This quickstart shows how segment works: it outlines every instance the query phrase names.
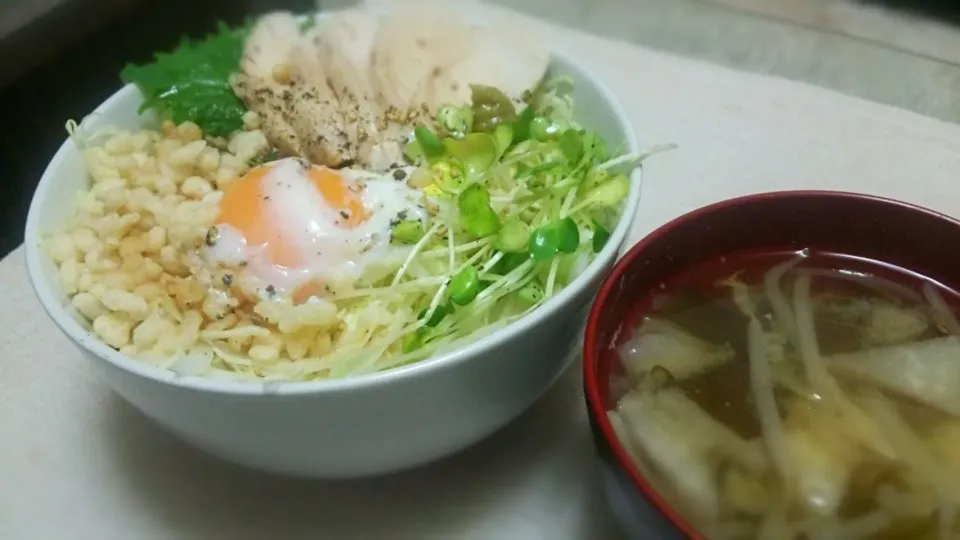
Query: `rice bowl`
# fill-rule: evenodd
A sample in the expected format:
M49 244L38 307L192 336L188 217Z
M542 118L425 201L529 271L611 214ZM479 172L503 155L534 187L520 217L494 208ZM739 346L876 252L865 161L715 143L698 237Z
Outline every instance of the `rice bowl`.
M168 358L153 364L132 358L134 352L121 337L109 344L112 320L102 318L88 294L115 312L144 313L143 294L122 294L150 282L79 294L81 276L70 276L71 249L77 249L77 238L88 234L74 227L70 242L53 240L53 261L41 244L48 234L62 229L75 204L72 194L85 186L82 157L69 139L52 160L35 194L27 224L27 260L32 283L47 313L94 361L114 389L141 410L192 443L225 458L259 468L300 475L321 476L351 476L380 473L435 459L465 446L495 430L530 405L569 363L568 354L581 327L583 310L625 239L639 198L639 169L635 170L622 213L607 242L590 265L536 309L501 326L491 325L465 339L452 340L427 353L421 361L341 378L305 380L289 377L195 377L194 367L205 363L189 357ZM549 66L550 75L570 76L581 121L613 141L624 140L626 152L638 152L637 144L615 101L603 87L569 61L553 53ZM209 144L193 155L195 167L208 167L209 178L186 176L172 180L192 207L191 215L206 218L180 232L195 241L206 236L213 211L204 214L204 198L215 192L218 171L250 150L237 143L230 149L218 149L218 169L213 171ZM88 133L110 125L133 131L143 124L136 112L143 98L135 87L129 85L107 100L82 127ZM152 230L160 224L142 228L140 238L157 258L178 254ZM196 136L189 124L167 128L167 136L180 141L178 159L185 159ZM136 152L145 137L134 132L108 144L120 156L126 143ZM321 356L334 343L317 332L304 348ZM306 303L318 324L331 324L329 309L319 302ZM360 428L373 444L359 451L346 434ZM271 423L271 437L251 429L251 418ZM216 313L205 313L203 332L218 332ZM257 344L249 357L274 355L268 344ZM91 202L110 205L109 189L102 188ZM251 122L246 140L252 145L261 139ZM413 417L433 429L410 431ZM397 447L391 456L384 456L377 446ZM450 410L437 412L436 402L443 403ZM118 222L115 231L133 225ZM304 417L305 410L322 412ZM197 298L202 313L205 298ZM111 279L133 279L119 274Z

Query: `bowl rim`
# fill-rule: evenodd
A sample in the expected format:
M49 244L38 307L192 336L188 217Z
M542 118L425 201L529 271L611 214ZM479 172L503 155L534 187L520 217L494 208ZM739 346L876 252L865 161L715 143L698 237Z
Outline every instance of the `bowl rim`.
M126 356L108 346L86 329L67 312L65 301L44 278L43 259L46 255L41 245L42 238L53 231L42 231L40 225L43 202L55 186L56 171L64 167L63 163L71 153L78 151L68 136L47 166L34 192L29 209L24 238L26 265L31 285L45 312L60 330L87 352L115 368L152 381L190 390L233 395L260 396L293 395L346 392L400 382L454 367L474 357L482 356L537 326L545 319L562 309L591 282L602 278L602 269L615 259L627 236L637 213L641 194L642 166L635 168L631 174L631 186L622 208L620 218L607 244L582 273L556 295L535 310L512 323L464 344L414 363L368 374L317 381L233 381L181 375ZM619 130L625 134L623 144L626 153L640 152L637 135L621 102L605 82L586 67L555 47L551 47L551 65L558 62L574 69L592 86L613 118ZM86 116L108 113L139 90L133 85L127 83Z
M607 416L607 408L600 391L601 385L598 372L600 358L595 352L600 330L601 313L605 310L609 298L619 290L619 282L629 271L643 262L643 255L651 244L657 242L683 224L723 209L766 203L770 201L803 197L826 198L837 200L870 201L894 206L949 222L960 229L960 221L950 216L922 206L892 198L856 192L837 190L780 190L768 192L755 193L722 200L697 208L672 219L649 233L626 252L608 275L601 287L589 312L583 344L582 359L584 393L589 414L610 450L619 467L626 472L630 480L654 506L661 513L689 539L704 540L705 536L689 522L657 491L636 466L628 453L621 444Z

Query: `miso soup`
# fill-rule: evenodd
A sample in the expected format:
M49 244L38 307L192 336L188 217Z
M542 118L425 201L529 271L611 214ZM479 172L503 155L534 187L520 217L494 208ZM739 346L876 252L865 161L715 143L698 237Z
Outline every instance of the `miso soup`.
M960 300L955 292L918 275L874 261L806 250L799 252L749 253L708 262L657 288L626 324L619 351L621 364L611 383L614 402L609 417L622 445L648 480L690 524L711 540L767 539L771 540L960 539L960 327L952 309Z

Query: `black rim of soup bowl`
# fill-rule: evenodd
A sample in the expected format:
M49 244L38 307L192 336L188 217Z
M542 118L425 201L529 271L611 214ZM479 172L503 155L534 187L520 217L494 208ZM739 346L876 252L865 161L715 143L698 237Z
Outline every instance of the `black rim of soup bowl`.
M590 310L583 347L583 383L593 437L601 462L601 470L610 504L622 526L633 538L704 539L649 483L620 444L606 414L613 405L609 398L610 373L621 339L622 325L636 305L667 279L699 263L736 252L753 249L792 250L810 248L860 256L925 273L925 277L954 288L960 280L960 253L950 249L950 237L960 238L960 221L932 210L900 201L860 193L804 190L761 193L725 200L691 211L659 227L633 246L608 274Z

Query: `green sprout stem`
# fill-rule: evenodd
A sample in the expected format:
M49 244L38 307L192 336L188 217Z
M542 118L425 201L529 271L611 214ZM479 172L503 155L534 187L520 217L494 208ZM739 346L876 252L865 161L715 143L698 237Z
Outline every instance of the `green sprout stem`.
M633 167L638 165L651 156L656 154L673 150L679 147L675 144L668 144L666 145L659 145L653 146L643 151L627 154L617 157L611 159L594 167L594 170L608 170L615 167L628 164Z
M371 297L392 294L399 294L413 292L442 284L448 278L444 276L431 276L405 282L388 286L378 287L362 288L335 294L332 298L335 302L350 300L366 297Z
M484 277L489 277L488 272L501 260L505 257L503 252L498 252L488 260L481 268L481 275Z
M544 296L547 298L551 298L553 296L556 279L559 266L559 259L555 258L551 263L548 275Z
M392 281L391 286L397 286L414 259L440 227L440 223L438 220L417 243L413 247L403 263L398 270Z

